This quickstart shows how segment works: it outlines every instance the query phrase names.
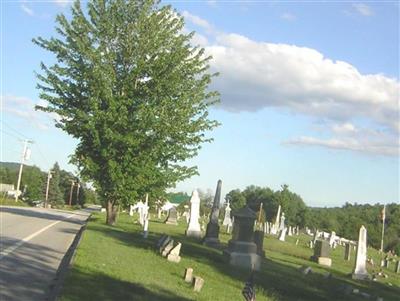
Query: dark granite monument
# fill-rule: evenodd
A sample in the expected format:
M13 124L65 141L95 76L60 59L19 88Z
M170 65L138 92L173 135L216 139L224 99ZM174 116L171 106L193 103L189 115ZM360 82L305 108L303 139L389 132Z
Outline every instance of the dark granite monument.
M177 222L177 211L175 207L172 207L169 211L168 216L165 222L167 224L171 224L175 225L179 224Z
M220 204L221 192L222 181L218 179L217 187L211 212L210 220L208 224L206 229L206 233L203 242L204 244L211 247L218 247L220 246L220 242L218 237L219 235L219 208Z
M331 249L329 244L330 243L324 240L316 240L314 250L314 254L311 258L311 260L318 262L318 264L327 266L331 267L332 261L330 257L329 258Z
M254 243L254 222L256 218L256 213L247 206L246 206L233 213L235 222L233 227L232 238L228 243L228 248L224 250L224 254L232 266L239 266L251 269L258 270L260 269L261 261L261 256L257 254L258 249L256 243Z

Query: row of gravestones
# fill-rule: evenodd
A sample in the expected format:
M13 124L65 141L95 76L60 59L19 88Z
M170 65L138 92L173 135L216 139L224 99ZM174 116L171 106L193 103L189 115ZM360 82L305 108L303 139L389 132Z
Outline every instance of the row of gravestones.
M181 259L180 254L180 252L182 244L179 242L175 245L173 239L169 236L164 234L161 237L157 242L156 244L156 248L160 254L164 257L166 257L168 261L173 262L179 263Z
M355 266L352 275L354 279L365 279L369 278L369 276L366 268L367 258L367 248L366 244L367 240L367 231L365 227L361 226L359 233L359 238L357 246ZM332 262L330 255L331 246L328 241L322 240L316 240L314 248L314 255L310 258L322 265L331 266ZM345 260L350 260L351 247L350 244L346 244L345 251ZM394 272L396 273L400 273L400 261L398 260L396 264ZM387 258L381 266L389 267L389 261Z

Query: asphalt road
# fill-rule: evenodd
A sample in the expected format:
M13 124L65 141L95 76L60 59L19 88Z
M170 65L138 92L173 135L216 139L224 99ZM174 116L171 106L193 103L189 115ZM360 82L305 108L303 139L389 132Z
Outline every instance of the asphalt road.
M40 208L29 208L1 206L0 212L0 301L17 300L47 300L54 286L58 268L65 254L71 245L76 235L89 216L91 209L71 212Z

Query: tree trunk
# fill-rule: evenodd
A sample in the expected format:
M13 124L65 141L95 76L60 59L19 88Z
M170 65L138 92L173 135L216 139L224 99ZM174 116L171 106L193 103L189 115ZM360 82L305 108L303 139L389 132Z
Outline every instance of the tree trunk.
M117 213L117 209L115 205L115 202L109 200L107 201L107 205L106 212L107 210L106 223L108 225L114 225L116 221Z

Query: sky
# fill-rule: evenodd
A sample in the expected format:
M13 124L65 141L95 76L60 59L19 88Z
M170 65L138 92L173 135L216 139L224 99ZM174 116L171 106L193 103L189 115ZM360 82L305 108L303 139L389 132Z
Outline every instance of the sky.
M207 135L215 140L203 146L199 155L185 163L198 166L199 175L178 183L174 190L190 193L195 188L215 191L218 179L222 179L223 195L233 189L244 189L250 184L279 190L284 183L310 206L341 206L346 202L362 204L399 202L399 149L400 120L399 111L399 1L165 1L161 4L171 4L185 19L185 31L196 31L192 42L205 48L206 53L213 56L211 71L221 73L210 86L221 93L221 102L210 110L210 116L222 125ZM63 169L76 173L76 168L68 163L77 141L53 126L55 117L34 110L35 104L45 104L38 96L36 73L41 62L52 64L56 58L31 43L32 38L55 36L54 17L61 12L68 16L71 3L64 1L5 1L1 2L1 146L0 161L20 162L24 139L30 139L31 158L25 163L38 166L45 172L57 161Z

